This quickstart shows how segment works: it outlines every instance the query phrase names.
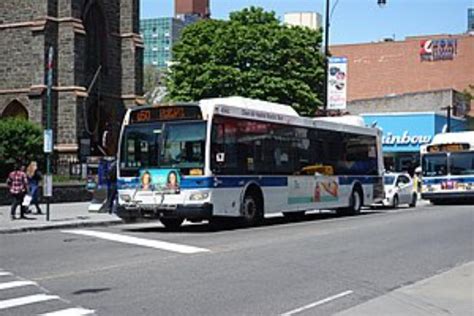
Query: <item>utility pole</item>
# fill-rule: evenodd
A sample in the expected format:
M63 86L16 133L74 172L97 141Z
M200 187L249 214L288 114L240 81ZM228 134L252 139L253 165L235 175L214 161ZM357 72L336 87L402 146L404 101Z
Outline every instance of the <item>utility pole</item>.
M447 112L447 116L446 132L451 132L451 121L452 111L452 107L453 106L449 105L440 109L448 111Z
M50 199L52 196L52 188L51 159L51 155L53 151L53 135L51 119L51 110L52 96L51 96L53 81L53 67L54 49L50 45L48 54L47 77L47 107L46 128L44 131L44 150L46 161L46 174L44 178L43 193L44 197L46 197L46 220L49 221L50 219Z
M327 108L329 96L328 93L328 89L329 67L329 36L330 20L329 22L330 16L330 0L326 0L325 15L325 27L324 31L325 35L325 48L324 57L325 61L324 92L324 97L325 99L323 103L323 116L327 116ZM377 4L381 7L384 7L386 4L386 0L377 0ZM336 0L336 6L338 1Z
M328 89L329 67L329 29L330 25L329 21L330 11L330 0L326 0L325 21L325 51L324 55L325 59L325 72L324 81L325 79L324 86L324 97L325 99L323 103L323 116L327 116L327 108L329 96L328 95Z

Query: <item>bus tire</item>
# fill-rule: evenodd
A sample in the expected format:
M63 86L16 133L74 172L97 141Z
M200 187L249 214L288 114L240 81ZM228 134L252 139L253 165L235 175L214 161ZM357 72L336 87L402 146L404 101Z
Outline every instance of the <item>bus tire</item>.
M164 225L167 230L174 230L178 229L181 225L183 223L184 219L180 218L160 218L161 223Z
M412 200L410 204L409 203L409 207L416 207L417 201L417 195L415 192L412 197Z
M245 226L254 226L260 223L263 219L263 210L261 198L257 196L256 192L247 192L243 199L241 211L242 219L242 224Z
M363 204L363 198L362 189L357 184L353 189L350 198L349 207L345 208L338 209L337 212L338 215L349 216L353 216L359 214L360 214L361 209Z

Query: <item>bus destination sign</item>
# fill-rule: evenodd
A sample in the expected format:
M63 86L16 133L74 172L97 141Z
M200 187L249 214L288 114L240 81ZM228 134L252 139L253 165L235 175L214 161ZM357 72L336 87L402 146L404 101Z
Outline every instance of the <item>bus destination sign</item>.
M429 153L446 152L457 152L467 150L469 150L469 144L461 143L453 143L449 144L444 144L434 145L428 146L427 150Z
M159 107L134 110L131 114L130 121L132 123L147 123L156 121L177 120L197 120L202 119L202 115L199 107L193 106L163 106Z

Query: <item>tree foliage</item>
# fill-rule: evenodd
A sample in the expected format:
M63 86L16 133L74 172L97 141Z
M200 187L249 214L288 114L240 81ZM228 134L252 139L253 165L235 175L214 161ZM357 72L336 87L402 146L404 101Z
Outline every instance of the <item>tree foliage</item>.
M41 160L42 156L43 142L42 130L40 126L24 119L14 118L0 119L0 178L3 178L8 172L16 161L26 162L33 160Z
M180 42L173 47L173 63L167 82L170 100L188 101L214 97L222 97L236 95L291 105L301 114L312 115L320 104L323 93L324 66L323 57L320 52L321 32L299 27L289 27L282 25L273 12L266 12L260 8L253 7L240 11L231 13L229 21L215 20L204 20L184 28Z

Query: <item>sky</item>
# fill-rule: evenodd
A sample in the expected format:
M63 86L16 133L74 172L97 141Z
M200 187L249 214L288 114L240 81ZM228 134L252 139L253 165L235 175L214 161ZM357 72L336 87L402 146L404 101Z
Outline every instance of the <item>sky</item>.
M330 45L370 42L378 41L387 37L403 40L406 36L440 34L453 34L464 33L467 29L467 8L474 7L474 0L386 0L386 5L381 9L377 4L377 0L330 0L331 6L336 5L330 20ZM221 19L227 19L230 12L242 9L251 6L257 6L269 11L275 11L278 17L282 18L285 12L317 11L324 16L324 5L327 0L210 0L212 18ZM141 18L147 18L173 16L174 12L174 0L141 0Z

